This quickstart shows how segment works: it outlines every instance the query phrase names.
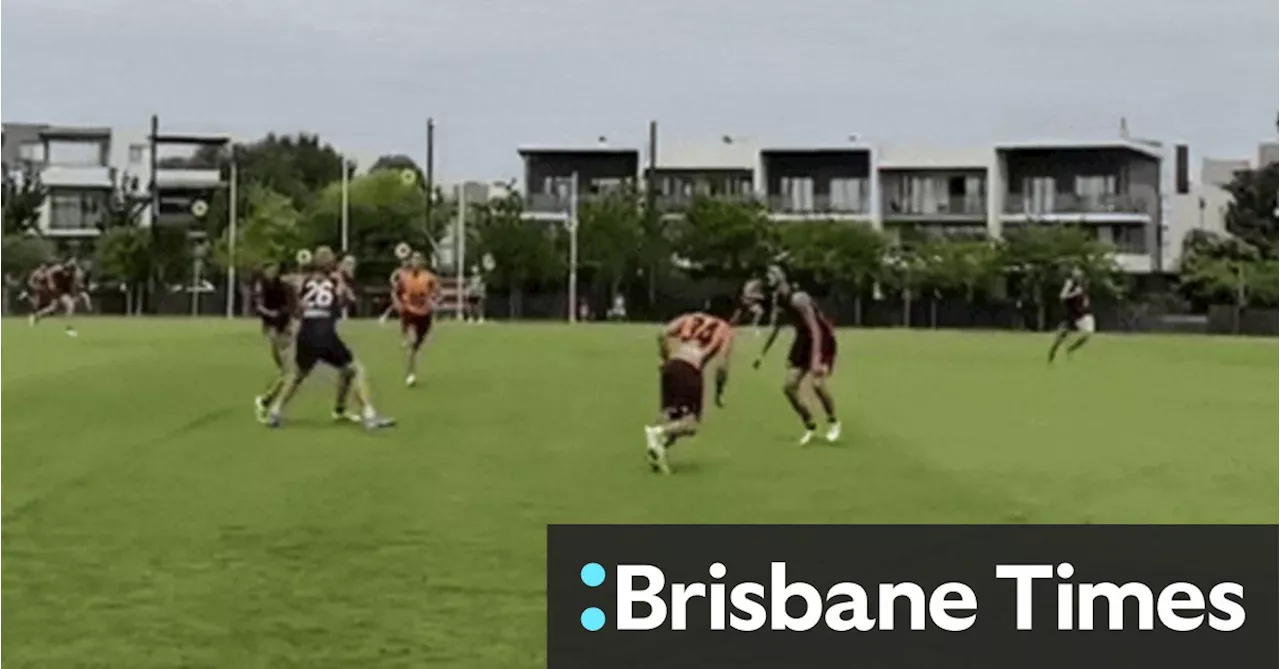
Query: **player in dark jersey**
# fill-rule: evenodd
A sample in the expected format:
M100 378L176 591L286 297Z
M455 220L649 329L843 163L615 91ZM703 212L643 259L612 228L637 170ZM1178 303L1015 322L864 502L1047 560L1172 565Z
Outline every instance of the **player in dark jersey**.
M751 278L744 285L740 295L738 307L729 322L734 325L744 321L746 316L750 316L752 326L756 336L760 336L760 325L766 314L773 316L774 305L770 304L769 296L765 292L763 281L757 278Z
M1096 327L1089 299L1085 289L1083 275L1079 269L1075 267L1065 281L1059 296L1065 310L1065 318L1060 324L1048 356L1049 363L1054 362L1059 349L1073 331L1079 333L1078 338L1067 347L1068 356L1086 344Z
M29 301L31 306L30 323L34 326L38 320L40 312L55 302L56 295L53 289L51 273L54 265L47 261L43 261L27 276L25 296Z
M338 369L339 379L335 415L344 416L348 391L353 390L362 406L361 418L366 428L373 429L394 426L394 420L379 416L373 406L364 370L339 335L337 327L344 304L352 298L351 290L339 271L335 270L335 257L331 249L322 246L315 251L298 287L297 300L298 325L295 340L295 367L290 370L283 389L268 412L266 423L272 427L280 426L283 408L292 398L302 382L319 361Z
M32 325L46 317L51 316L60 311L67 318L66 335L73 337L79 336L71 320L76 310L76 305L83 281L83 275L75 258L70 258L63 263L51 265L45 273L47 285L52 297L48 304L33 314L31 319Z
M825 412L828 423L826 438L829 443L837 441L841 433L841 425L835 414L834 402L826 382L833 371L837 351L833 326L808 293L795 289L778 267L772 267L768 272L779 314L786 315L796 334L787 359L788 367L784 393L792 407L802 420L806 431L799 441L802 446L812 441L816 428L812 413L800 397L801 384L807 377ZM752 365L757 369L785 323L779 319L775 319L773 328L760 355Z
M272 261L263 265L261 273L252 285L252 296L255 312L261 320L261 329L268 342L271 356L277 371L276 377L266 391L255 398L255 407L261 420L265 420L268 409L284 386L287 368L286 357L294 339L291 327L294 305L294 288L281 276L279 263Z

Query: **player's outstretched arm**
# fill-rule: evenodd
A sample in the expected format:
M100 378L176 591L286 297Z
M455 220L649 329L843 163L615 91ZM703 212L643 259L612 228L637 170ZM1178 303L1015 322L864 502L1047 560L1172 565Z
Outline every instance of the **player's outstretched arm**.
M775 317L772 322L772 327L769 335L760 354L753 363L753 368L758 368L777 338L780 332L782 325L780 321Z
M721 353L721 358L715 369L715 402L718 407L724 407L723 394L726 388L729 377L729 372L730 362L732 358L732 336L725 343L724 349Z

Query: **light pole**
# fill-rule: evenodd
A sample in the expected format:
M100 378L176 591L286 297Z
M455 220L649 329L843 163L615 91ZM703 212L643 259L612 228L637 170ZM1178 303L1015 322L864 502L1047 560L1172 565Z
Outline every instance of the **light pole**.
M577 276L578 254L578 197L579 179L578 172L573 172L570 183L569 209L566 226L570 234L569 265L569 279L568 292L569 310L568 319L570 323L577 323Z
M348 252L349 244L349 185L348 162L344 154L342 158L341 191L341 210L340 219L341 249L344 254Z
M457 198L458 210L455 232L454 256L455 266L455 308L457 320L462 321L464 314L465 292L465 261L466 245L465 241L466 225L466 211L467 207L465 183L459 185Z
M227 280L227 289L226 316L229 320L235 316L237 224L237 165L234 156L230 164L229 175L229 237L228 244L229 256Z

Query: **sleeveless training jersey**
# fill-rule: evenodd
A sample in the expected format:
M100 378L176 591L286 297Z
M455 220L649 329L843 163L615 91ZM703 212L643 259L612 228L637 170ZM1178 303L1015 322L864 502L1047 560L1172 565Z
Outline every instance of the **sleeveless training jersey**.
M299 292L300 328L307 333L336 333L336 323L340 319L343 304L342 285L334 276L323 273L312 273L303 279Z
M674 345L671 349L671 357L685 360L700 369L717 355L724 351L733 336L733 329L728 322L720 318L703 313L694 313L681 316L670 322L665 331L665 337Z

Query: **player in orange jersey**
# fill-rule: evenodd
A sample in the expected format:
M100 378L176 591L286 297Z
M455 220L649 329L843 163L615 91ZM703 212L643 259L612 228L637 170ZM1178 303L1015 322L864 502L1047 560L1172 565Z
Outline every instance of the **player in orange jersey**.
M393 304L400 315L406 355L406 386L413 386L416 382L417 358L422 345L431 329L434 304L439 287L437 276L425 268L425 256L416 251L410 256L408 266L397 273L392 294Z
M695 435L701 418L703 398L703 370L709 365L715 364L716 406L723 406L723 394L727 381L734 329L727 320L701 312L683 315L670 322L658 336L661 361L661 413L657 423L645 428L648 460L654 471L669 474L671 470L667 460L667 451L679 438Z

